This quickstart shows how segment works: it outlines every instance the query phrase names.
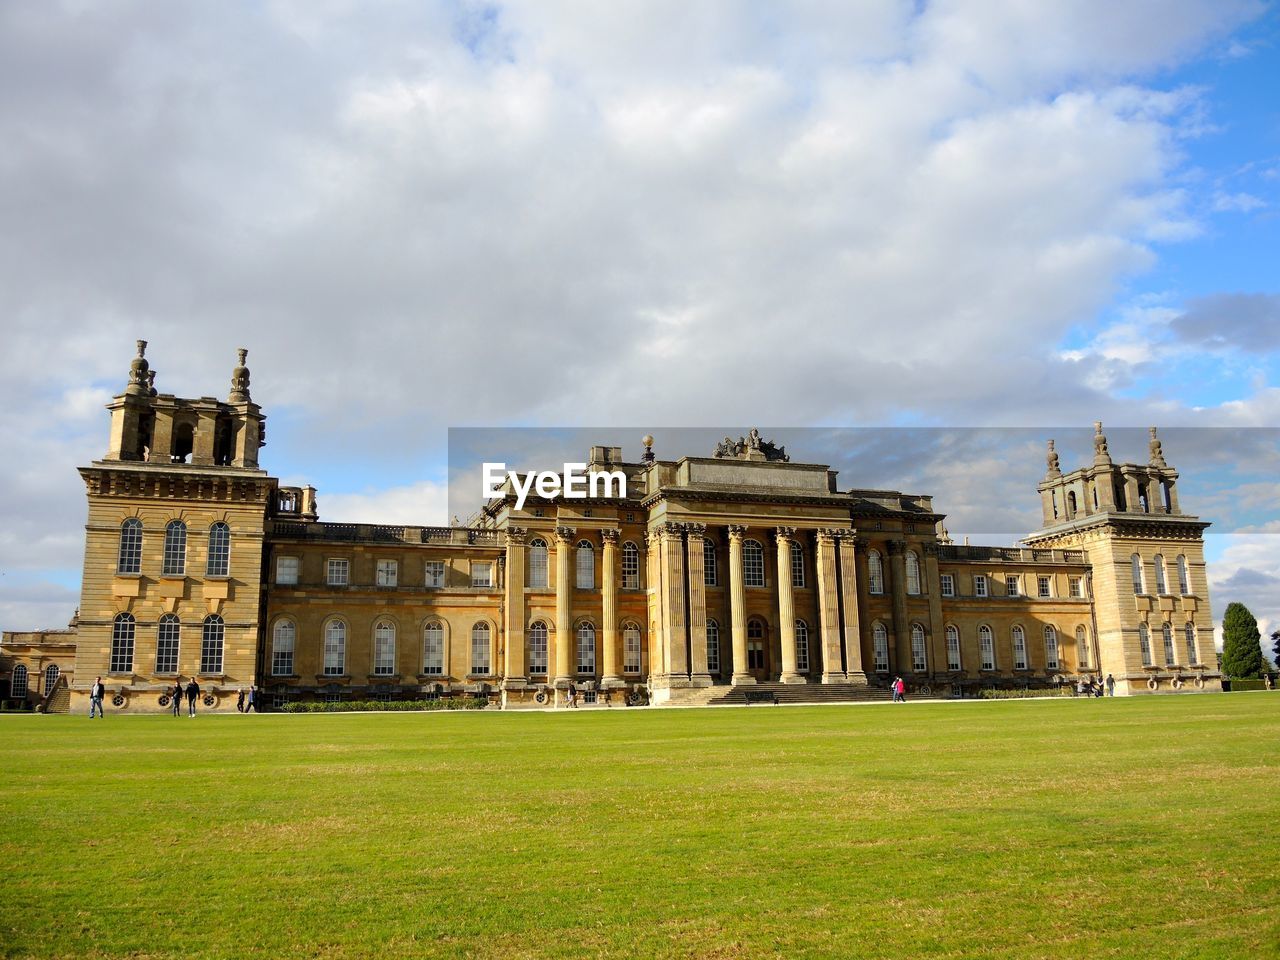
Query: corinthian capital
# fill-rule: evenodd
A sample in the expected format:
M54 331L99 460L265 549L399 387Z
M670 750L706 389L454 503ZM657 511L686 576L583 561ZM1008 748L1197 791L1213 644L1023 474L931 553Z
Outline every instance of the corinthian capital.
M559 526L555 528L555 537L558 542L567 543L571 543L576 534L576 528L565 526Z
M745 535L748 529L745 525L735 524L730 524L727 528L731 540L741 541Z
M796 531L796 527L786 526L778 526L776 529L776 535L778 540L789 540L794 539Z
M615 544L619 541L620 529L612 528L601 529L601 535L605 544Z
M684 524L685 531L691 536L703 537L706 533L707 525L703 523L693 522L689 522Z
M507 541L513 544L524 544L527 532L526 528L518 526L508 526L506 529Z

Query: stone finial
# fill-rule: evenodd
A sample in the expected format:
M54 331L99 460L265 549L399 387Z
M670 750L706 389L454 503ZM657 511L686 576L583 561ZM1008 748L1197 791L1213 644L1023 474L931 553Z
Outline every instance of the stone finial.
M148 371L148 394L152 397L156 397L158 393L155 383L157 371L153 368Z
M1149 444L1149 450L1150 456L1149 465L1165 469L1168 466L1162 451L1162 444L1157 435L1157 428L1153 425L1149 430L1150 437Z
M654 462L656 458L652 451L652 447L654 443L654 438L651 434L647 434L641 439L644 446L644 453L642 457L642 462L646 463L650 463Z
M1052 438L1047 441L1047 452L1046 456L1047 470L1046 478L1057 478L1061 476L1060 463L1059 455L1055 448L1055 442Z
M244 403L250 401L250 372L246 365L247 353L247 348L238 348L238 365L232 370L231 389L229 396L229 403Z
M1095 466L1110 466L1112 462L1108 449L1107 440L1105 436L1102 432L1102 421L1095 421L1094 425L1095 427L1094 446L1095 450L1094 459Z
M148 396L150 389L148 376L149 372L149 365L145 357L145 350L148 342L144 340L136 340L137 355L131 362L130 367L129 382L125 391L126 395L139 396Z

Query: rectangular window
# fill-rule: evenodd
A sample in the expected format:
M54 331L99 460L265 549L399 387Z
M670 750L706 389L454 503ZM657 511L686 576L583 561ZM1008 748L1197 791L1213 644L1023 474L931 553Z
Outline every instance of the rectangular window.
M1039 598L1051 598L1051 578L1047 576L1039 576L1037 579L1037 590Z
M925 640L924 634L922 630L913 630L912 637L912 651L913 671L918 673L925 672L927 668Z
M282 556L277 558L276 567L276 583L280 585L297 585L299 578L299 557Z
M349 561L345 559L329 559L327 563L327 585L332 586L346 586L349 582Z
M394 674L395 662L395 642L394 631L388 627L380 624L375 630L374 659L374 675L389 676Z
M1006 595L1010 597L1016 597L1020 595L1019 582L1017 576L1006 576Z
M995 669L994 646L993 636L989 628L983 627L980 631L980 641L981 669L985 671L992 671Z
M1069 580L1069 590L1071 598L1084 598L1083 582L1083 578L1079 577L1071 577Z
M398 562L395 560L378 560L376 566L376 585L380 587L393 587L397 586L398 580Z
M472 667L471 671L472 675L487 676L491 671L490 653L491 649L489 630L482 630L472 630Z
M948 664L949 671L959 671L961 668L960 645L960 641L958 629L951 627L947 629L946 636Z
M439 622L432 622L427 624L424 630L423 665L423 674L427 676L441 676L444 672L444 637L443 628ZM545 632L543 636L544 652L544 673L545 671Z
M975 575L974 580L974 593L976 597L983 598L988 597L988 583L986 575Z
M623 544L622 555L622 588L626 590L638 590L640 586L639 555L638 549L631 542Z
M954 582L954 578L952 574L941 574L940 579L941 597L955 597Z
M426 561L426 577L425 582L427 587L443 587L445 582L445 563L442 561Z
M717 557L714 544L710 539L704 538L703 542L704 560L704 586L714 586L718 585Z
M641 638L639 629L631 628L624 631L624 673L631 674L639 674L641 669ZM718 659L715 670L719 670Z
M887 635L882 627L873 631L873 651L874 669L878 672L887 672L889 667Z
M1027 669L1027 660L1025 635L1023 631L1020 627L1015 627L1012 634L1014 667L1015 670L1023 670Z
M804 565L804 556L803 551L799 544L793 543L791 549L791 570L792 586L795 588L804 588L805 584Z
M180 640L180 626L176 617L166 617L162 618L158 626L157 643L156 672L160 674L172 674L177 672Z
M492 588L492 564L488 562L472 562L472 586L478 588Z
M547 674L548 644L548 637L546 627L540 623L533 626L529 633L529 674L534 675L543 675Z

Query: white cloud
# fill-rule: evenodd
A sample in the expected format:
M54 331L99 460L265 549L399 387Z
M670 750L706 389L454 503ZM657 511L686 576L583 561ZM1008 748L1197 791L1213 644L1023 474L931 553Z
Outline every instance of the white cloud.
M428 480L407 486L348 493L318 494L318 504L321 521L333 522L355 522L397 525L448 526L446 485Z

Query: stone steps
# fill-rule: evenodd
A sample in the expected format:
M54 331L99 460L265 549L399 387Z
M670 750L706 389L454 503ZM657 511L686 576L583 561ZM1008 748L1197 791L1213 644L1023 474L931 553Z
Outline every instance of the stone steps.
M818 683L790 684L768 682L727 688L716 688L716 694L708 700L708 705L742 705L745 701L744 692L773 693L779 704L795 703L888 702L892 700L891 692L885 688L855 684L822 684Z

